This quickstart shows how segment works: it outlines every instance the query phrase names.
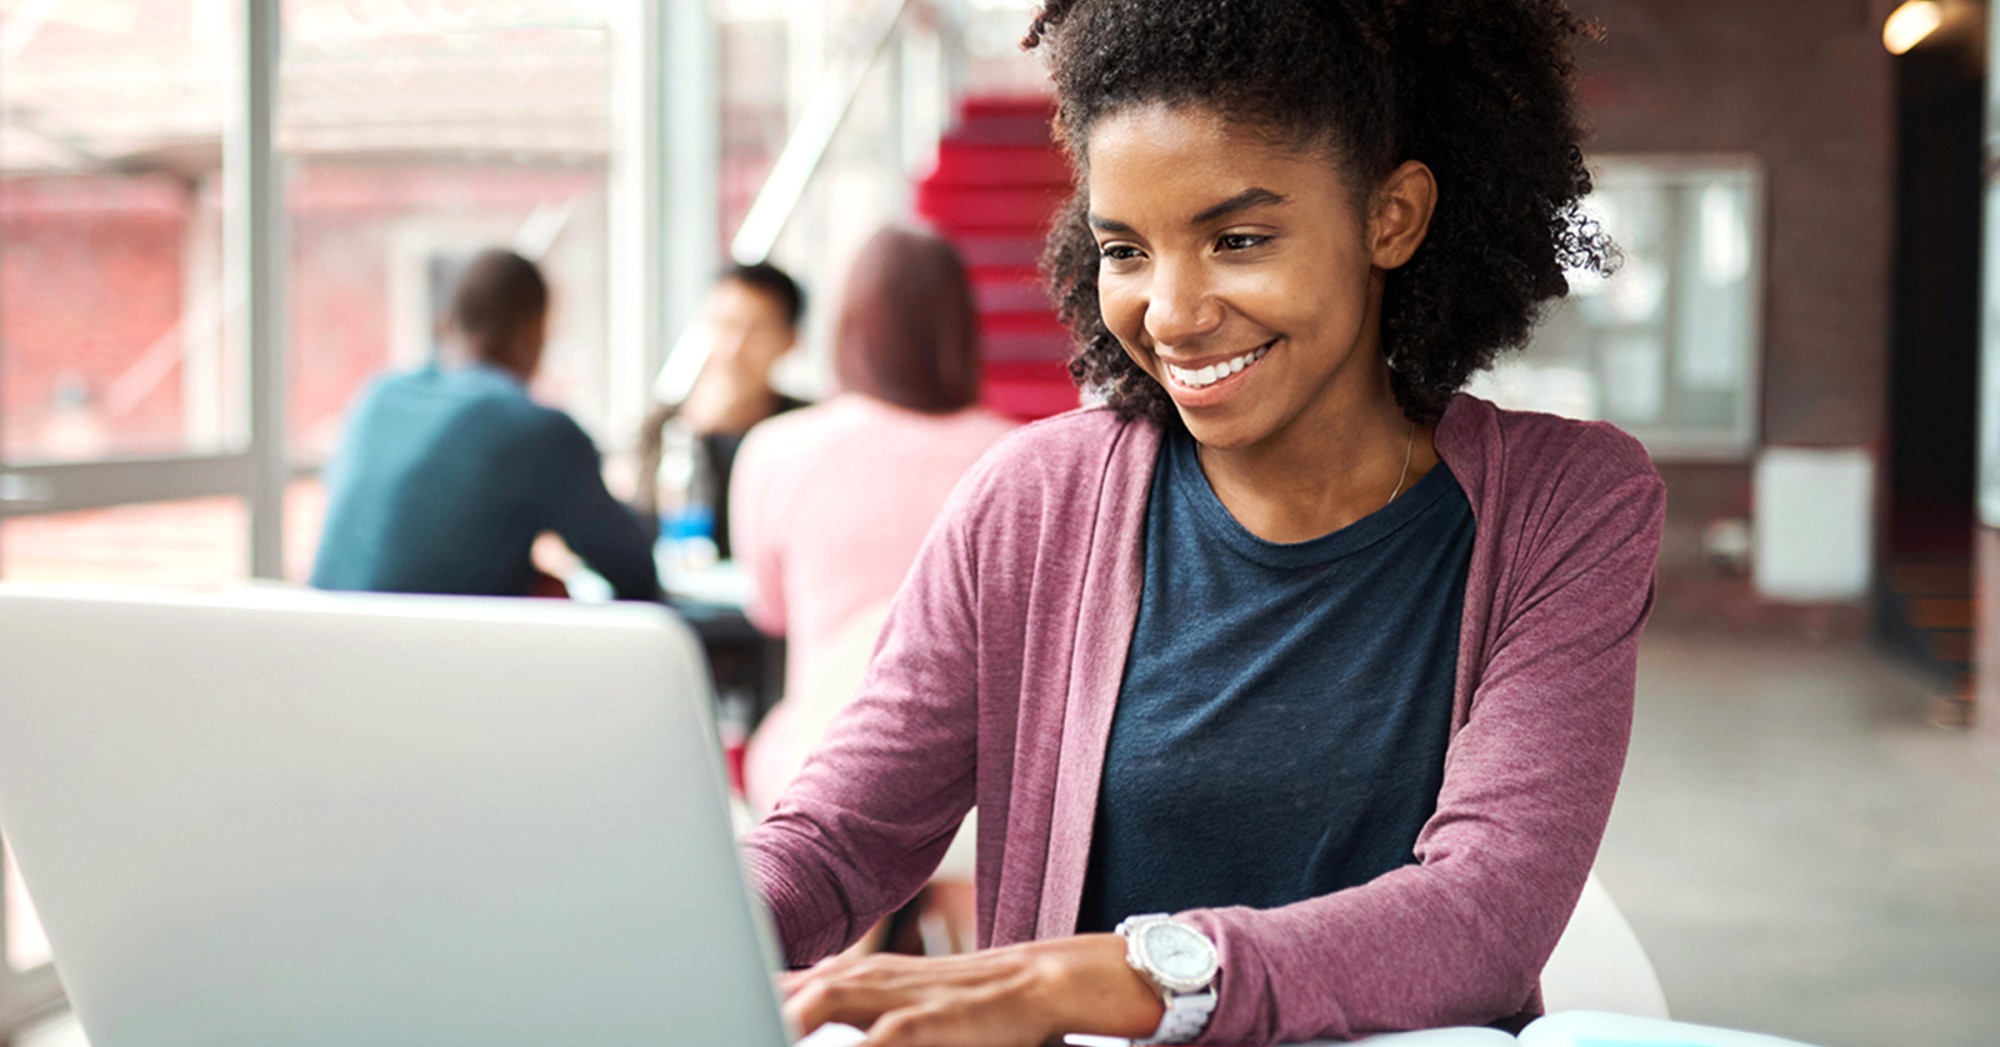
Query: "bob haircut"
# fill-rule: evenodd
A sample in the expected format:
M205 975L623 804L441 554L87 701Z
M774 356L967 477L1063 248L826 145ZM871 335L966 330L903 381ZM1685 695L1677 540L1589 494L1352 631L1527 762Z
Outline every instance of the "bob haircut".
M856 255L846 285L835 331L834 368L842 388L924 414L945 414L972 406L978 399L980 384L980 342L974 303L965 263L952 245L931 232L892 226L876 232Z

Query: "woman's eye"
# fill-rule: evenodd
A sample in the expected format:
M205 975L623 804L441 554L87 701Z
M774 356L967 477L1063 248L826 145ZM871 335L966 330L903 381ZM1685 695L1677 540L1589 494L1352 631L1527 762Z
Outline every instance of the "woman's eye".
M1113 261L1127 261L1137 257L1139 252L1136 248L1130 245L1116 243L1102 246L1099 251L1102 259Z
M1270 240L1268 236L1256 234L1227 234L1219 238L1217 243L1219 248L1224 251L1244 251L1260 246Z

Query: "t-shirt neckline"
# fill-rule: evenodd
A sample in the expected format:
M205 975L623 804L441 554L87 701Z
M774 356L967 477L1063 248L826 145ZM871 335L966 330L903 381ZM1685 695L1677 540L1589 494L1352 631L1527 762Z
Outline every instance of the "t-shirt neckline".
M1272 542L1255 535L1240 523L1222 503L1199 465L1195 438L1183 430L1170 433L1162 443L1159 477L1165 480L1169 496L1180 499L1193 513L1204 534L1247 559L1272 567L1289 568L1324 564L1363 551L1428 513L1457 483L1448 466L1441 460L1388 504L1346 526L1323 535L1295 543Z

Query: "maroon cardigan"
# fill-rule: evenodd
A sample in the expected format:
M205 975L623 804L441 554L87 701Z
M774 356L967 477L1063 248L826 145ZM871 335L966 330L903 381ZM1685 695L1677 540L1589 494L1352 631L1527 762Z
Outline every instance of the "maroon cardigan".
M1182 913L1220 944L1219 1003L1203 1042L1260 1044L1489 1021L1539 1009L1538 976L1581 892L1610 810L1629 740L1639 634L1649 612L1665 490L1641 445L1611 426L1508 411L1461 394L1439 421L1435 445L1467 494L1477 526L1463 610L1451 736L1437 808L1415 843L1416 861L1366 884L1272 910L1229 908ZM861 690L768 819L745 840L746 856L792 965L812 963L844 947L923 886L969 806L978 805L978 897L980 941L991 946L1075 933L1104 753L1141 597L1143 518L1161 432L1097 407L1033 424L999 444L957 489L900 593Z

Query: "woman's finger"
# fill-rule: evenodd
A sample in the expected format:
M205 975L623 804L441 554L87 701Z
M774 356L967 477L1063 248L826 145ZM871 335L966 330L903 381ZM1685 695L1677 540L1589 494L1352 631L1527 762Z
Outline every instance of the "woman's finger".
M936 1007L909 1007L887 1014L870 1029L861 1047L938 1047L958 1040L951 1033L952 1022L945 1011Z
M782 991L788 996L807 985L819 980L849 976L857 969L881 957L874 955L862 955L840 953L806 969L781 973L778 977L778 983Z
M886 1013L915 1002L915 997L905 988L865 979L839 978L815 980L798 989L784 1003L784 1014L803 1035L825 1024L837 1022L866 1029Z
M938 958L888 955L833 959L808 970L781 974L778 979L780 990L788 997L814 982L832 980L860 980L883 986L974 985L989 981L1012 966L993 957L976 955Z
M885 1013L869 1030L862 1047L1038 1047L1049 1040L1052 1030L1018 1000L1001 993L960 989L934 1000Z
M1046 961L1030 948L1006 948L967 956L928 958L883 955L834 961L784 977L786 1015L803 1034L837 1021L868 1030L868 1047L921 1047L927 1043L944 1047L1036 1047L1054 1031L1054 1022L1036 988L1047 981Z

